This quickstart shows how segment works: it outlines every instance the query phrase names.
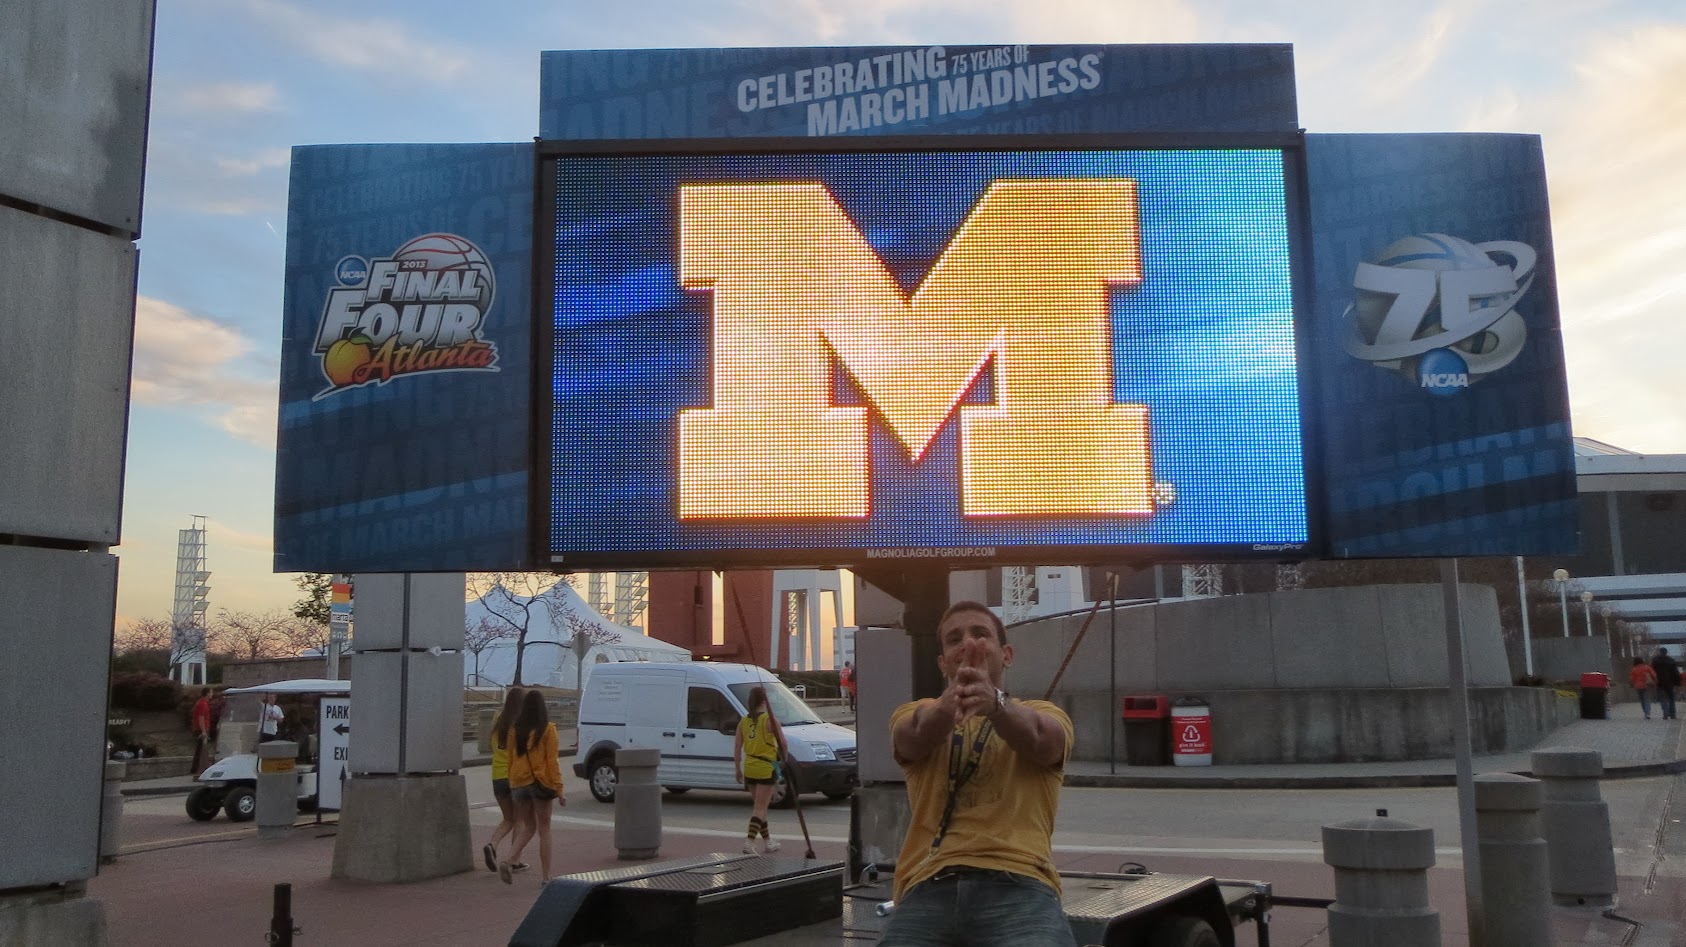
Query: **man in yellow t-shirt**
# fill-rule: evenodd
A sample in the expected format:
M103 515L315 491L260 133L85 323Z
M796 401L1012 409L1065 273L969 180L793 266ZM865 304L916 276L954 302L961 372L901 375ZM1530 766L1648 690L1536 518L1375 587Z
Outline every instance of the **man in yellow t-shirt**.
M906 776L911 813L910 826L896 866L894 892L896 907L881 943L885 947L961 943L974 947L1035 947L1076 944L1060 903L1058 875L1051 856L1051 840L1064 768L1074 736L1069 717L1052 702L1011 700L1001 686L1014 654L1000 620L982 603L960 602L950 606L939 623L940 665L947 683L941 696L903 704L890 717L894 752Z

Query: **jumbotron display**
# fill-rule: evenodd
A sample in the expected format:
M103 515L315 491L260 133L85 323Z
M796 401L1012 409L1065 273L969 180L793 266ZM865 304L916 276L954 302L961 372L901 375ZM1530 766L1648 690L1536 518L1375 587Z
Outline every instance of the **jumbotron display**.
M544 158L542 202L554 198L554 230L540 235L541 352L549 352L548 457L541 457L548 562L567 567L616 564L831 566L918 557L1004 562L1119 561L1134 551L1290 555L1309 541L1296 344L1290 160L1285 150L903 150L875 139L867 151L683 152L556 153Z

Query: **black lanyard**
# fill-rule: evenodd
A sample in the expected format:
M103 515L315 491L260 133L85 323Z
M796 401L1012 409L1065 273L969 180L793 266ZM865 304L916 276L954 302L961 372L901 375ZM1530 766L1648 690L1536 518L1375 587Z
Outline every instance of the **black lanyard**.
M969 754L964 752L963 741L963 726L958 726L951 732L951 744L948 770L948 795L937 832L933 839L932 849L939 848L949 828L955 812L959 793L979 768L987 742L992 732L991 721L984 719Z

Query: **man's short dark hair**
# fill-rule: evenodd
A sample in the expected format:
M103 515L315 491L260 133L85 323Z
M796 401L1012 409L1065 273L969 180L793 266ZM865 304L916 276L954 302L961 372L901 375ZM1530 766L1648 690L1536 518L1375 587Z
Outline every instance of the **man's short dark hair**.
M938 629L952 615L964 611L973 611L981 613L987 617L995 630L999 644L1004 646L1008 643L1004 625L1000 617L986 605L977 601L963 600L951 604L945 611L939 620Z

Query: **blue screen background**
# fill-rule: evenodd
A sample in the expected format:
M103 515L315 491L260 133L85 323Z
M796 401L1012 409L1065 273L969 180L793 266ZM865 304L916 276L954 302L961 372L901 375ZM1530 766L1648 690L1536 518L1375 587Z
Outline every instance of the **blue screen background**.
M721 155L567 156L557 159L550 549L553 554L834 549L951 546L1219 546L1305 543L1307 522L1283 158L1279 151L1107 151ZM907 290L914 288L987 186L1003 178L1129 177L1138 181L1144 279L1112 295L1114 400L1149 405L1154 480L1175 486L1177 501L1146 520L1103 518L985 518L969 522L960 516L958 418L951 415L926 457L914 466L876 418L871 429L872 514L861 521L681 523L675 515L678 412L710 404L710 294L685 292L677 279L677 188L690 182L822 181ZM965 400L990 400L988 372ZM839 404L852 400L846 381L833 388Z

